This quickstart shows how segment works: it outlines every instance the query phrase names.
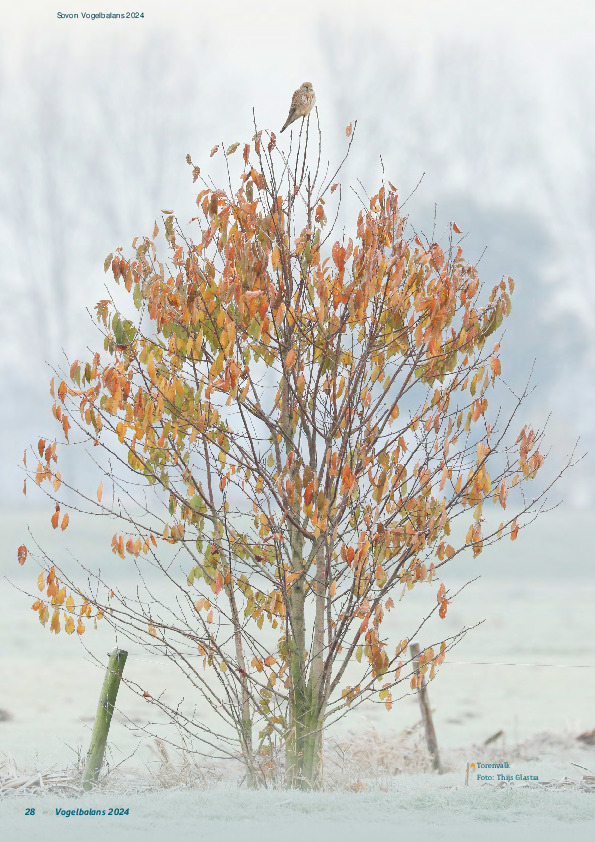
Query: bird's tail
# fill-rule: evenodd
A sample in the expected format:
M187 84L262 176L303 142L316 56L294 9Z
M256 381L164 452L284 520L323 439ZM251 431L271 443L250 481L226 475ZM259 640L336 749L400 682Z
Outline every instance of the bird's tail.
M284 125L280 131L281 134L293 121L293 113L290 113Z

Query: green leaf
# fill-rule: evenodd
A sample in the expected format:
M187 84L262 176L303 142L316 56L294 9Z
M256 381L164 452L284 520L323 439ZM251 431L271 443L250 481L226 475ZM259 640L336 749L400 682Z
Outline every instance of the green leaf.
M188 501L187 505L196 511L200 511L202 506L203 501L197 493ZM202 552L202 544L200 549Z
M136 329L130 320L126 320L122 321L120 316L117 312L112 319L112 327L114 334L115 343L118 345L128 345L132 343L136 335Z

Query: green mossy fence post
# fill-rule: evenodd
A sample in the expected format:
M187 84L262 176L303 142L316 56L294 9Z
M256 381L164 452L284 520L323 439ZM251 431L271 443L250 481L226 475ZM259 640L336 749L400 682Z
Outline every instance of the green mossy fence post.
M96 781L103 762L109 728L124 667L128 654L125 650L116 649L111 653L102 689L83 776L83 789L90 790Z
M418 690L418 695L424 726L426 742L427 747L432 759L432 765L434 770L441 774L442 770L440 761L437 741L434 727L432 719L425 678L422 674L420 684ZM416 643L412 643L410 647L410 653L413 660L413 665L416 675L420 675L419 664L420 645Z

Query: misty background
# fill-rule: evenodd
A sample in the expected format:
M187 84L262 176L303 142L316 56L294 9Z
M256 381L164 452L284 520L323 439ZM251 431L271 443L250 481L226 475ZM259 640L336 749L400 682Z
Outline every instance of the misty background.
M476 559L461 557L451 572L461 583L482 574L448 609L445 630L474 627L430 690L440 745L463 745L502 730L514 742L540 729L591 730L595 674L592 648L593 564L595 485L595 14L585 2L485 0L341 0L215 4L119 0L115 5L85 0L74 7L24 0L3 16L0 37L0 517L5 563L0 581L3 615L0 706L13 716L2 725L3 749L20 757L35 750L52 762L69 759L75 742L86 748L107 650L120 642L109 630L54 639L30 610L36 568L16 564L16 546L36 540L64 566L75 561L124 576L125 570L109 549L112 521L74 516L66 534L50 528L52 508L32 482L23 497L23 449L62 433L51 414L51 371L104 346L87 312L105 295L104 258L120 246L129 254L133 238L151 233L162 209L173 209L183 225L196 214L196 186L185 158L189 152L204 176L220 177L219 158L208 158L212 146L252 140L254 108L259 128L273 130L285 146L289 132L279 136L293 91L304 81L313 82L323 137L323 159L336 166L345 152L345 126L357 119L356 138L344 173L342 224L352 237L360 204L349 187L374 195L384 174L398 189L414 230L444 244L452 221L465 233L464 256L477 264L486 295L501 278L513 277L516 285L502 343L502 374L510 389L521 392L532 370L532 391L514 425L547 423L551 468L539 471L537 486L558 472L579 437L577 454L588 453L553 489L548 500L565 504L511 541L500 541ZM188 690L160 665L132 648L126 671L156 696L165 686L173 703ZM354 725L404 728L417 720L416 700L411 696L386 716L371 712ZM59 456L62 474L95 490L94 468L75 446ZM82 11L141 11L146 17L134 20L58 20L55 13ZM395 611L393 635L409 636L420 608L416 592ZM145 707L123 689L120 705L129 717L147 717ZM115 733L124 757L135 741L121 729ZM500 395L505 411L513 402L505 386Z
M514 391L522 390L533 366L533 390L518 422L541 426L549 415L547 442L553 468L560 467L579 437L578 453L588 455L557 484L549 500L584 509L595 505L595 160L595 17L584 3L515 3L423 2L414 4L376 0L366 3L259 3L252 8L233 0L218 11L204 3L189 11L182 3L151 3L118 3L118 9L144 11L141 20L57 20L56 8L29 1L12 11L0 39L0 250L0 391L2 395L0 501L13 507L23 504L22 451L41 436L62 439L52 415L48 384L54 368L103 346L87 312L105 295L104 258L121 245L126 254L134 237L149 233L162 208L174 209L183 225L196 213L196 188L185 160L187 152L206 176L217 171L208 154L216 143L249 142L253 134L253 107L259 128L280 132L293 90L305 80L313 82L323 136L323 158L337 165L345 149L345 126L357 119L357 135L342 183L376 193L383 171L407 202L405 209L415 230L444 244L452 220L467 235L463 245L468 261L477 262L486 293L504 276L516 280L512 316L504 322L503 377ZM343 215L347 236L352 235L359 207L354 194L345 188ZM116 11L107 4L82 5L60 11ZM88 465L72 463L72 469L83 473Z

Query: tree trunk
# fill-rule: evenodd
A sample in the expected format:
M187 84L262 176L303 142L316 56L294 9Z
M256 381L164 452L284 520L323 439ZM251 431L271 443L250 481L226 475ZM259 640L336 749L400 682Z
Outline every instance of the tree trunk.
M317 549L316 600L316 611L312 658L309 678L306 682L305 619L305 589L303 581L296 582L291 597L291 618L290 627L293 633L288 639L288 648L290 660L290 730L286 750L286 781L288 786L304 789L314 789L320 784L322 765L322 727L324 719L324 706L322 688L323 651L324 643L324 553L322 542Z
M321 686L324 640L324 557L321 549L317 553L316 594L316 621L309 681L306 674L305 604L306 600L305 576L308 568L304 561L304 538L299 529L290 524L288 528L291 551L291 568L293 573L304 574L295 580L288 600L286 641L289 664L289 720L285 746L286 772L286 786L304 789L312 789L319 783L321 767L322 725L323 719ZM286 454L292 450L292 411L287 380L284 376L281 388L281 424L285 436ZM296 522L301 520L300 501L294 501L292 514ZM296 465L290 475L295 478Z

